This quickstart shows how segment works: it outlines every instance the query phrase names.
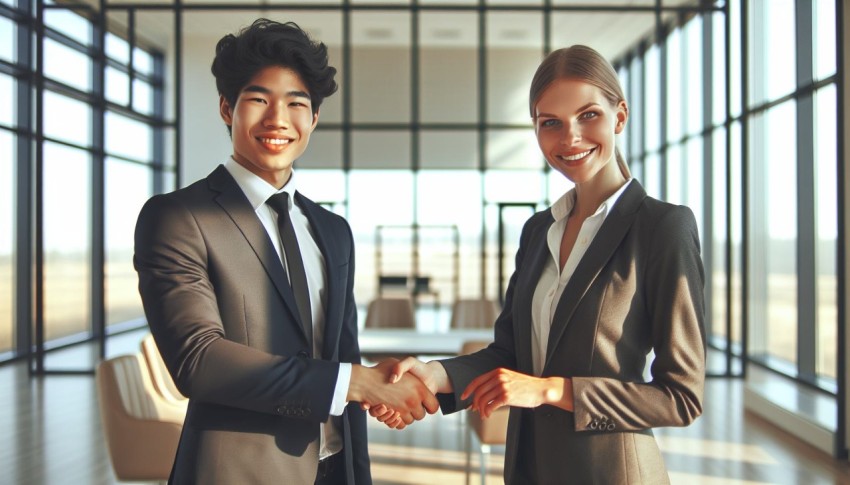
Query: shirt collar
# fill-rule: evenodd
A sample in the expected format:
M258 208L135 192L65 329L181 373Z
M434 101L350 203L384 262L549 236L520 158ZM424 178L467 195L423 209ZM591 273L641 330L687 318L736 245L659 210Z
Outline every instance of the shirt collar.
M235 180L245 195L255 211L265 204L269 197L280 192L288 192L290 195L290 205L297 187L295 171L292 170L290 178L282 189L279 190L235 161L231 155L224 164L224 166Z
M576 196L575 187L566 193L555 202L551 208L552 215L555 220L559 221L569 216L575 204ZM591 217L596 217L600 215L605 218L633 179L630 178L613 194L600 205Z

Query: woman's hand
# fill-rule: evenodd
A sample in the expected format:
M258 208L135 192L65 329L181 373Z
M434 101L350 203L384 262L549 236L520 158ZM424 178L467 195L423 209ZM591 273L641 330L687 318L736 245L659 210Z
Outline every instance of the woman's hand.
M504 406L510 406L526 408L534 408L544 404L549 404L573 412L572 382L570 378L556 377L538 378L504 368L499 368L478 377L471 382L460 397L464 400L473 395L472 409L479 412L483 417L487 418L497 409Z
M398 383L407 373L417 378L434 394L438 392L452 392L451 383L444 368L436 361L425 363L413 357L408 357L401 361L396 361L390 372L389 382L393 384ZM370 405L362 402L361 408L368 411L370 415L390 428L400 430L407 426L400 414L385 404Z

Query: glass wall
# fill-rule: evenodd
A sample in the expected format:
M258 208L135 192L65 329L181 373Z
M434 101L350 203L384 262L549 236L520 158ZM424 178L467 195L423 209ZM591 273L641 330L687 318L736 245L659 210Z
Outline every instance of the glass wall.
M37 22L34 12L13 5L0 6L0 100L6 108L0 116L0 182L4 185L0 199L0 355L25 355L31 343L16 336L32 334L26 328L35 324L15 309L15 301L35 300L35 291L43 293L43 323L47 347L92 338L98 315L105 313L107 325L131 322L144 323L132 262L133 228L141 204L157 190L171 190L175 176L174 162L165 162L164 145L163 54L133 36L126 23L104 37L105 61L98 61L98 30L90 19L55 4L44 9L44 38L33 36L30 44L17 31ZM32 289L15 286L15 268L37 267L42 264L43 286ZM43 243L41 255L33 252L34 240L27 241L25 251L15 251L17 227L30 224ZM38 73L29 63L39 42L44 42L44 71ZM36 210L19 202L30 200L40 205L41 226L35 226ZM40 136L44 140L37 150L25 140ZM42 176L26 184L26 177L32 177L38 166ZM43 118L42 133L35 133L38 117ZM42 79L43 91L31 80ZM98 288L103 276L103 296Z

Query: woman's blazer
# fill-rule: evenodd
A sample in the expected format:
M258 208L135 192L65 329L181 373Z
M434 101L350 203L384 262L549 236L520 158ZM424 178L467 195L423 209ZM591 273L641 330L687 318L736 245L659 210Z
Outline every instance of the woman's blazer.
M581 484L669 483L659 449L649 428L687 425L701 414L705 367L703 275L697 226L689 208L673 205L649 197L637 180L633 180L609 213L558 302L550 334L542 376L571 377L573 382L574 413L547 405L530 410L511 408L506 452L505 479L508 484L524 481L517 473L517 459L522 453L538 483ZM532 375L532 299L546 258L551 258L546 242L548 229L554 221L550 209L533 215L523 228L515 266L506 295L504 310L495 323L495 342L478 353L442 361L453 384L454 394L439 396L444 414L465 408L470 402L461 402L460 395L473 378L500 366ZM649 351L655 351L648 379L643 375Z

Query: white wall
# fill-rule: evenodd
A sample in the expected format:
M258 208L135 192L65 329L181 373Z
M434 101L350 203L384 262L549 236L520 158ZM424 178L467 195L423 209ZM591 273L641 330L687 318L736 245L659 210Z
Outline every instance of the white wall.
M218 105L218 96L214 79L210 70L217 38L190 37L184 39L183 50L182 83L182 119L180 125L182 136L181 156L182 160L181 179L183 187L206 176L219 164L226 160L233 150L224 123L219 116Z

